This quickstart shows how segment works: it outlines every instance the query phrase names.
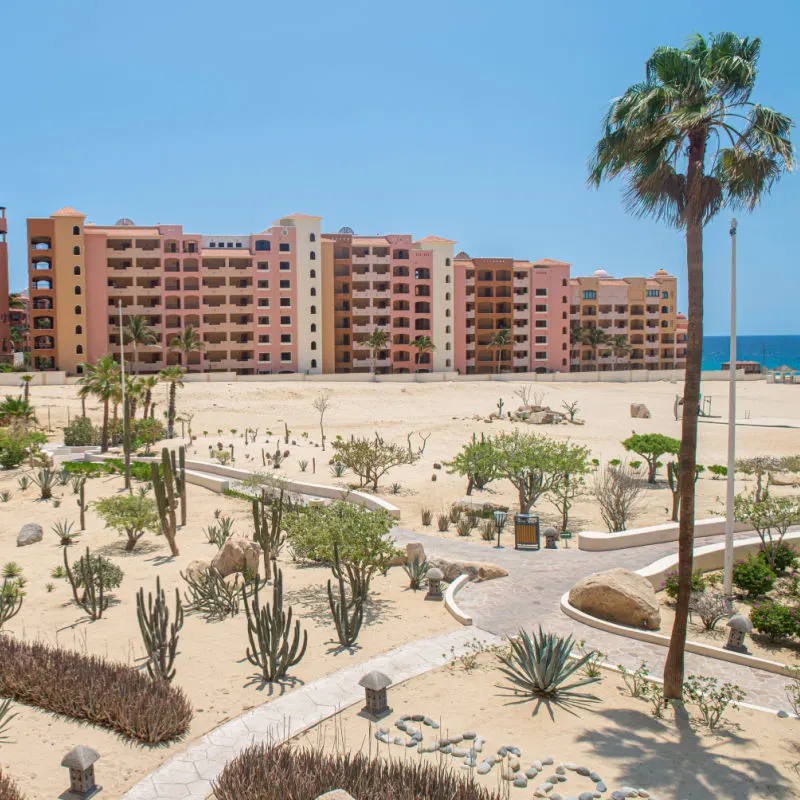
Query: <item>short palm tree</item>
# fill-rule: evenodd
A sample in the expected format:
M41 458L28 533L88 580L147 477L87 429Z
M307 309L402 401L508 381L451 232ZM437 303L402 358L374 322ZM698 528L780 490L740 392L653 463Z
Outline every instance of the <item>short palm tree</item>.
M187 324L179 335L174 336L169 342L170 350L182 352L182 363L184 368L188 369L189 363L189 354L192 352L198 352L203 350L204 346L201 339L193 325Z
M159 377L156 375L147 375L141 379L143 394L143 417L146 418L149 416L152 402L152 392L159 382Z
M14 421L21 422L25 425L36 422L36 418L34 408L24 397L20 396L16 397L6 396L0 403L0 425L6 425Z
M381 328L377 328L360 342L365 345L370 349L370 355L372 362L371 373L375 375L377 356L378 352L386 348L390 340L390 333L385 329Z
M681 446L678 593L675 618L664 673L664 696L669 699L681 698L684 669L684 655L693 563L695 476L703 330L703 228L724 208L753 210L781 176L795 165L790 134L793 122L788 116L752 101L761 49L761 40L723 32L706 38L694 34L683 48L658 47L646 63L644 79L630 86L622 95L612 101L605 120L604 131L591 158L589 183L596 186L618 176L626 181L625 201L632 213L652 216L684 232L686 246L688 281L688 339L684 389Z
M617 364L616 359L621 356L629 355L631 351L631 346L626 335L624 334L617 334L610 337L609 344L614 361L612 369L616 370Z
M77 382L80 386L79 395L82 399L89 395L95 395L103 404L103 418L101 438L101 452L106 452L108 448L109 432L109 413L110 403L119 389L120 377L119 366L112 356L107 354L99 358L95 364L86 363L82 364L83 373Z
M415 358L415 364L419 366L420 356L424 353L432 353L436 348L431 338L426 335L420 335L411 344L416 348L417 352Z
M24 399L27 403L29 401L30 391L30 385L33 379L33 375L22 375L20 379L23 389L24 395Z
M509 329L503 328L494 332L488 344L489 349L493 351L495 363L495 372L499 374L502 350L510 345L512 341L511 333Z
M182 367L178 366L171 366L162 370L159 374L161 380L169 385L169 393L167 417L167 439L173 438L175 434L174 427L176 416L176 390L184 386L183 379L186 373Z
M585 329L583 334L582 343L588 346L592 351L595 361L596 361L598 350L608 343L608 336L602 329L595 327L590 327Z
M137 347L152 345L158 343L158 337L155 332L147 322L146 316L141 315L134 315L129 318L123 329L124 339L132 345L133 358L132 359L134 372L138 372L137 355Z
M9 309L25 309L25 303L20 293L14 292L9 294Z

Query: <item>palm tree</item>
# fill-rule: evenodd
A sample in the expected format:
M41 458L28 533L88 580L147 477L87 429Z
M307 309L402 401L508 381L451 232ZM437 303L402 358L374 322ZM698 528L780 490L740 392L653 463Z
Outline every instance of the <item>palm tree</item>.
M33 375L22 375L20 379L22 384L24 395L24 399L27 403L29 401L30 391L30 384L33 379Z
M36 418L34 408L29 402L21 396L16 397L6 396L3 401L0 401L0 425L7 425L12 422L17 421L21 421L26 427L30 423L36 423Z
M511 333L509 329L503 328L494 332L488 344L489 349L493 351L495 363L495 372L499 375L500 367L500 358L502 354L502 349L511 344Z
M22 297L21 293L15 292L9 293L9 300L8 305L9 309L25 309L25 303Z
M161 370L159 375L162 381L169 384L169 395L167 417L167 439L173 439L175 434L174 426L176 415L176 390L184 386L183 379L186 373L182 367L178 366L171 366Z
M370 349L370 355L372 362L371 372L374 376L376 368L377 355L379 351L385 349L390 339L390 334L386 329L380 328L375 328L375 330L360 342Z
M158 337L155 332L149 325L145 316L141 315L134 315L129 317L123 329L123 335L126 341L132 344L132 359L134 372L138 372L137 359L137 347L152 345L158 343Z
M605 120L605 129L591 159L589 183L596 186L617 176L626 180L625 204L636 215L651 215L685 232L688 280L688 339L684 391L680 463L679 586L675 617L664 674L664 697L674 700L681 697L693 554L696 458L703 329L703 228L722 208L753 210L782 174L792 169L794 156L790 138L791 118L752 101L761 46L760 40L723 33L709 36L692 35L684 48L658 47L646 63L644 80L629 87L622 96L612 101Z
M159 379L157 375L148 375L140 379L143 392L143 418L148 418L152 400L152 390L158 385Z
M170 350L182 352L182 365L188 369L189 363L188 357L191 352L203 350L204 346L200 337L192 324L187 324L180 334L173 337L170 341ZM201 363L201 372L202 370L202 361Z
M631 351L631 346L626 335L624 334L616 334L610 338L609 344L614 361L612 369L616 371L617 362L616 360L618 356L623 356L628 355Z
M83 375L78 379L78 383L81 387L78 394L82 399L91 394L103 402L103 418L101 440L101 452L106 452L108 448L109 420L109 409L110 403L118 389L120 382L120 375L119 366L112 356L107 354L99 358L95 364L83 363Z
M419 335L411 344L416 348L417 352L415 358L415 364L418 365L420 357L423 353L432 353L436 348L431 338L426 335Z
M596 364L597 353L599 348L607 344L608 338L607 334L602 329L595 327L590 327L585 329L583 334L582 343L588 346L592 351Z

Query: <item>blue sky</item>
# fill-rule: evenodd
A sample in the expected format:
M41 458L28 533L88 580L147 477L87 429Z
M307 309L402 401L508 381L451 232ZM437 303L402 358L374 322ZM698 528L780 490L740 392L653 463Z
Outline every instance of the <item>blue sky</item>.
M574 274L587 274L601 265L614 275L650 274L660 266L678 274L685 295L684 245L680 233L626 214L620 202L620 186L586 189L586 160L596 139L608 100L642 77L644 61L657 44L681 44L687 34L727 29L764 39L757 100L800 119L800 90L793 59L800 8L796 0L774 0L767 13L741 0L674 0L666 5L634 0L486 1L407 0L402 3L308 0L302 4L203 0L122 2L44 0L3 4L3 92L0 96L0 202L9 208L12 289L25 286L24 220L70 204L102 224L126 215L138 223L180 223L194 233L247 233L264 228L280 214L298 211L323 215L325 231L348 225L359 233L406 232L447 236L473 256L551 257L572 262ZM800 175L787 177L754 215L739 215L740 333L796 333L797 226L800 221ZM723 334L727 328L728 212L706 229L706 333Z

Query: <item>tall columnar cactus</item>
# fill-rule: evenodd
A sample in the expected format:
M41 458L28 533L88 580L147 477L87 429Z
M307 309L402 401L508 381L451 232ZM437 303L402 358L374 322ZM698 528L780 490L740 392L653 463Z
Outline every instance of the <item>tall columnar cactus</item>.
M180 501L181 526L185 526L187 518L186 484L185 469L185 448L182 444L178 450L177 460L175 450L170 452L172 470L174 478L175 490L179 497Z
M176 509L174 476L171 460L167 448L162 448L161 471L157 462L151 463L151 477L161 525L162 532L167 539L173 556L179 555L179 550L176 541L176 530L177 526L175 510Z
M77 481L77 493L78 495L77 502L80 512L80 530L85 532L86 528L85 519L86 505L85 494L86 476L80 476L80 480Z
M343 647L350 648L355 644L363 622L364 606L362 598L357 596L353 597L352 610L348 612L348 604L346 595L345 584L339 560L338 545L334 543L335 572L338 576L339 590L339 599L334 598L331 581L329 578L327 585L329 604L340 643Z
M251 664L260 668L264 681L272 683L285 677L289 669L301 661L305 654L307 646L307 631L301 631L300 621L296 620L292 628L293 612L290 606L287 613L283 607L283 580L281 571L274 562L273 601L262 608L259 597L259 581L252 583L252 595L248 597L247 584L243 586L244 604L247 619L250 647L247 648L246 655Z
M254 527L254 541L260 545L263 554L265 575L265 580L271 580L271 565L278 557L285 541L285 535L282 529L282 520L284 501L284 490L281 489L278 500L270 504L267 499L266 492L262 491L262 498L252 500L252 511ZM269 517L267 513L268 507L270 511Z
M83 608L92 620L100 619L109 604L109 599L105 595L105 580L103 574L103 560L98 557L92 558L88 546L85 555L80 557L77 563L75 572L71 569L67 557L67 546L62 548L65 569L76 604ZM82 593L79 594L78 588L82 588Z
M23 599L23 593L20 589L15 579L4 578L0 590L0 629L2 629L3 624L15 616L19 611L21 607Z
M284 434L284 441L286 445L288 445L290 440L290 431L288 425L285 421L284 426L285 429Z
M160 585L160 578L157 577L155 599L152 593L148 593L147 605L145 604L144 590L140 587L137 597L137 616L140 630L148 659L146 667L151 678L170 682L175 674L174 664L180 632L184 621L184 612L178 589L175 590L176 603L174 621L170 622L170 613L167 605L165 593Z

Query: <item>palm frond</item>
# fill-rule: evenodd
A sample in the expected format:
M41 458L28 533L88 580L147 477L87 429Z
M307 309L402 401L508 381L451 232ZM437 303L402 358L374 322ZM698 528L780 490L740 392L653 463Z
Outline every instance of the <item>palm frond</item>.
M752 209L758 205L763 196L769 192L771 188L784 171L783 162L776 157L756 151L747 151L742 147L720 149L716 163L714 174L720 185L725 202L733 208Z

